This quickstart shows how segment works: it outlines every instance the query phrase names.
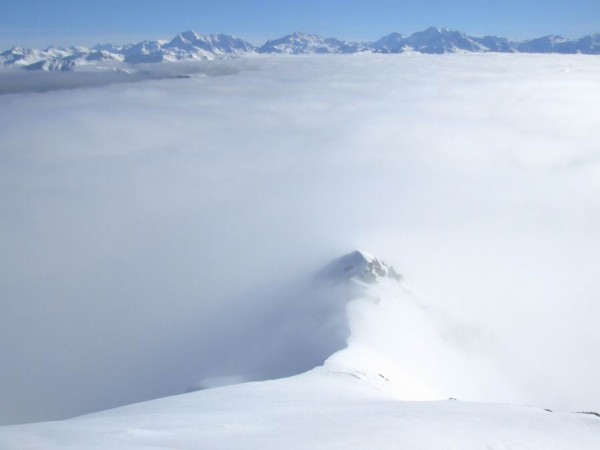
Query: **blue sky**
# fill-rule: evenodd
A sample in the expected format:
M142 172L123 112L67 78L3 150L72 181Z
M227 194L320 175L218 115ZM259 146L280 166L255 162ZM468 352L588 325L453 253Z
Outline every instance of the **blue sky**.
M420 30L432 25L459 29L475 35L494 34L518 38L534 37L547 34L561 34L571 38L600 31L600 0L594 0L457 0L453 1L431 0L380 0L373 3L355 0L304 0L300 1L238 0L205 1L191 0L105 0L101 1L81 0L0 0L0 45L5 48L14 45L32 46L57 45L89 45L100 42L128 42L146 38L170 38L181 30L194 29L200 32L222 32L236 35L256 43L298 30L349 39L375 39L393 31L408 33Z

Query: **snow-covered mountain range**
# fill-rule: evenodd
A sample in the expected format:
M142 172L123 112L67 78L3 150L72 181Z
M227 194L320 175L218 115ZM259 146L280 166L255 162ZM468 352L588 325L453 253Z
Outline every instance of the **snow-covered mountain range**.
M594 450L600 448L600 418L593 413L558 413L540 408L489 403L475 403L449 398L462 390L460 377L444 372L443 383L432 383L431 371L445 370L444 360L452 360L457 367L466 361L452 343L438 346L439 352L430 352L432 340L451 341L443 329L446 319L411 292L398 272L372 255L356 251L334 261L318 273L303 297L284 304L295 308L294 313L275 317L280 320L261 330L272 337L277 347L285 347L288 339L295 337L308 353L320 352L327 346L333 351L320 365L292 377L218 387L200 386L199 391L137 404L68 420L0 428L0 448L13 450L26 449L117 449L129 450L182 448L235 449L275 448L298 449L341 449L472 450L496 449L515 450ZM282 357L292 359L303 358L302 352L295 351ZM234 382L233 374L221 373Z
M50 47L44 50L26 49L15 47L0 54L0 61L4 66L21 68L29 70L68 71L77 68L93 68L101 63L106 67L111 67L111 63L126 63L130 64L209 60L219 58L227 58L256 51L253 45L238 38L222 34L201 35L193 31L188 31L179 34L170 41L142 41L135 44L121 46L112 44L105 44L97 45L91 48L79 47L60 48Z
M258 53L308 54L349 54L369 50L368 44L362 43L343 41L333 38L327 38L316 35L297 32L275 40L269 40L263 45L256 49Z
M31 70L62 71L90 68L114 68L123 64L132 64L207 60L255 54L350 54L362 52L387 53L419 52L429 54L464 52L479 52L589 54L600 55L600 32L577 39L572 39L551 35L529 40L514 40L494 36L474 37L462 32L441 28L431 27L426 30L406 36L394 32L373 42L351 42L298 32L255 46L239 38L222 34L203 35L193 31L187 31L179 34L171 40L144 41L128 45L101 44L91 48L79 47L58 48L50 47L43 50L15 47L0 53L0 65Z

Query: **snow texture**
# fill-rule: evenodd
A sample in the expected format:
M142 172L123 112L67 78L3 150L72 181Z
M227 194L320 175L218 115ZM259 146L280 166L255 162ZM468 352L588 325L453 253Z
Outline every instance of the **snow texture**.
M53 450L88 449L92 450L193 449L363 449L448 450L452 449L473 450L501 449L506 450L594 450L600 447L600 420L594 414L564 414L531 407L463 402L452 399L421 402L402 401L416 388L413 380L402 379L382 352L386 347L376 340L381 328L389 327L382 319L391 315L400 328L407 320L421 320L426 327L422 309L410 310L415 300L391 267L369 254L357 251L339 258L319 273L320 280L345 286L350 334L347 348L335 353L321 366L295 377L205 390L133 405L63 421L0 428L0 448L13 450L36 449ZM411 313L403 318L400 312Z

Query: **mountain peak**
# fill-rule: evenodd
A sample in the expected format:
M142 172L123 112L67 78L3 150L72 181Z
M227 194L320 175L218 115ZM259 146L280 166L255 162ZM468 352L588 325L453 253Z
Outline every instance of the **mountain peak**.
M96 66L99 70L114 69L115 62L130 64L225 59L254 53L299 55L304 54L353 54L365 52L382 53L395 53L414 52L433 54L475 52L584 54L600 55L600 34L594 33L575 40L553 35L518 41L496 36L473 37L461 31L433 26L406 37L399 33L392 33L372 42L354 42L297 31L277 39L270 40L258 47L236 37L224 34L201 34L193 30L181 32L171 40L143 41L126 45L104 44L90 48L78 47L49 47L44 50L16 47L0 52L0 66L34 70L71 70L80 65L85 65L87 70ZM109 66L102 66L106 61Z
M188 30L179 34L182 38L190 42L194 42L202 37L202 35L193 30Z
M374 283L380 278L385 279L385 278L400 282L403 277L393 267L387 264L370 253L359 250L355 250L334 260L319 273L323 276L338 279L356 279L368 283Z
M326 53L356 53L361 47L355 44L343 41L333 38L329 38L313 34L297 31L281 38L267 41L263 46L258 49L258 53L275 53L294 54L317 53L323 54Z
M198 33L192 30L188 30L180 33L171 40L167 45L167 47L187 48L191 48L195 42L199 40L203 36Z
M311 34L300 31L296 31L288 35L288 37L305 38L318 37L315 35Z
M15 46L14 45L11 49L4 51L0 53L0 56L9 56L24 55L27 51L21 47Z

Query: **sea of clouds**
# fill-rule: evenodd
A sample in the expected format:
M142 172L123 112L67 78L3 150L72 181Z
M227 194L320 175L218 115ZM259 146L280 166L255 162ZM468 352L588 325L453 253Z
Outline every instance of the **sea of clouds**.
M600 313L600 58L575 55L406 55L263 57L186 66L168 65L135 80L122 75L0 73L0 312L0 424L59 418L184 391L224 358L221 348L232 348L238 328L248 325L287 281L320 268L332 258L360 247L392 263L423 298L450 316L481 331L497 359L497 370L520 387L516 398L523 403L566 410L600 409L600 329L596 324ZM467 352L486 352L458 329L447 335ZM473 384L485 384L482 373L472 372ZM255 331L269 337L269 324ZM454 369L449 363L437 376Z

